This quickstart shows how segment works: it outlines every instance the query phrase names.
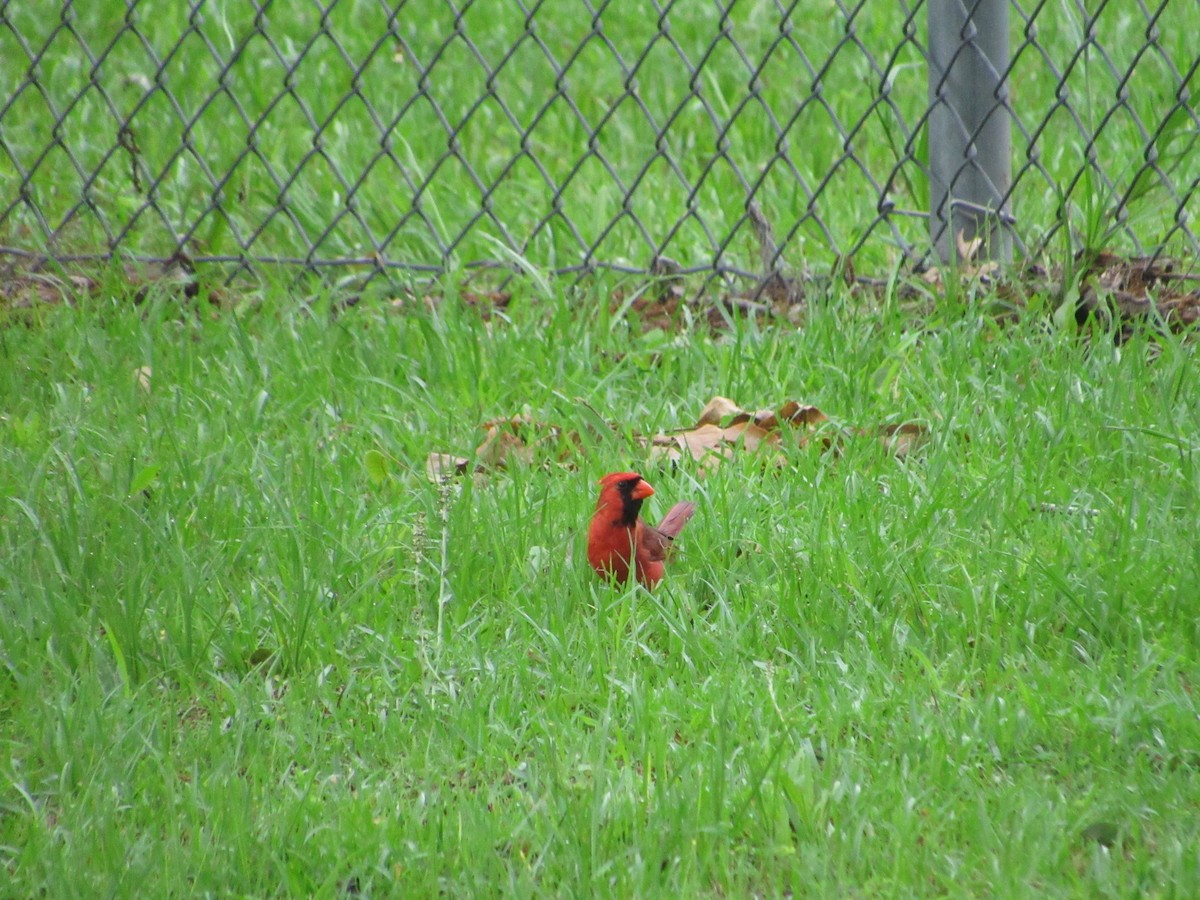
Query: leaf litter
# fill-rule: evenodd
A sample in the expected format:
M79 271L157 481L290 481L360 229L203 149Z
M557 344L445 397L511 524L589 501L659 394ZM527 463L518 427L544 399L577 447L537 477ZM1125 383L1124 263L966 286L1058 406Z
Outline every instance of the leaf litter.
M983 242L956 234L957 264L938 267L912 256L908 267L885 279L858 274L853 256L839 256L827 274L788 271L768 223L752 209L750 219L759 248L759 271L713 274L711 267L688 267L663 255L653 260L646 281L636 288L618 287L608 293L613 314L632 319L643 331L701 326L722 332L737 317L769 317L782 324L802 327L809 303L838 289L869 303L893 296L918 314L951 294L973 298L1005 320L1020 311L1071 308L1079 325L1091 320L1113 326L1114 340L1125 341L1140 323L1158 331L1185 331L1200 323L1200 279L1195 260L1186 263L1163 255L1126 257L1106 250L1077 252L1065 265L1045 266L1033 261L1003 267L992 261L978 260ZM43 254L15 251L0 254L0 312L14 312L111 296L114 281L124 281L135 304L142 304L152 293L195 306L203 302L219 311L236 307L241 302L233 280L239 276L254 278L252 260L234 267L180 250L169 257L117 264L96 257L57 261ZM514 295L507 287L516 270L498 265L487 268L501 283L443 293L434 285L387 294L387 307L400 314L436 307L452 296L486 320L504 315ZM360 304L368 284L388 270L382 259L376 267L347 281L333 307L336 313ZM736 289L734 278L751 284L746 290ZM211 276L200 279L201 268Z
M786 467L789 451L811 448L838 453L847 440L872 440L897 458L906 457L929 441L929 429L924 424L910 421L871 428L850 428L837 425L820 408L790 399L776 407L756 410L745 409L729 398L715 395L704 407L693 424L651 435L633 434L633 442L654 462L674 464L695 463L701 476L723 463L740 455L758 455L772 467ZM425 468L427 477L436 483L467 475L483 476L512 468L534 465L539 459L571 469L578 468L590 442L583 432L532 418L527 412L513 416L489 420L480 426L484 436L470 457L441 451L428 454ZM624 432L618 425L591 416L615 436Z

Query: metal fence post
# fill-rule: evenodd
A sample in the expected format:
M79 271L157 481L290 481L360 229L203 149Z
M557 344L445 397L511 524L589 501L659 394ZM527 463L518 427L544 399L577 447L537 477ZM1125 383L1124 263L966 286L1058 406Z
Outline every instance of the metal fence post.
M959 231L967 242L978 236L984 242L975 257L1007 262L1012 256L1011 214L1009 196L1012 175L1011 127L1006 76L1009 65L1009 0L927 0L928 30L929 159L930 173L930 236L942 261L954 259Z

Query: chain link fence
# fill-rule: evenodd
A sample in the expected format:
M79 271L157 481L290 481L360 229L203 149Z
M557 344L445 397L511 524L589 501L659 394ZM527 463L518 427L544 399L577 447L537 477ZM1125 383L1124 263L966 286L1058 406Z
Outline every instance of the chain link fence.
M776 271L811 272L851 259L859 273L928 258L935 241L946 242L945 175L936 170L941 138L931 124L948 101L929 68L976 54L979 34L952 29L957 47L929 47L946 0L821 0L821 2L608 2L586 0L93 0L56 5L0 0L0 249L11 260L171 259L179 254L233 268L277 263L315 269L403 270L419 277L496 266L585 274L602 268L633 273L664 271L759 276ZM1200 241L1191 217L1200 183L1198 85L1200 6L1194 0L1011 0L1006 12L1008 58L984 60L999 87L950 111L963 135L956 172L970 174L989 155L1008 157L1010 172L999 184L988 181L1005 239L1024 252L1084 247L1195 257ZM991 131L999 121L1012 144L997 155ZM952 0L968 21L976 3Z

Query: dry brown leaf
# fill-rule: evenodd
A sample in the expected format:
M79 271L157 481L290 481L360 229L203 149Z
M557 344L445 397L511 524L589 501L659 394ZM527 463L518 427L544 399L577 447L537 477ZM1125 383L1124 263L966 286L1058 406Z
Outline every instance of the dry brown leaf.
M965 229L960 229L955 236L956 247L960 260L965 263L969 263L973 262L976 254L983 245L983 239L978 236L969 241L965 241Z
M430 453L426 461L426 475L431 481L438 482L444 481L454 477L464 475L468 470L469 460L465 458L443 453Z
M697 427L704 425L718 425L724 420L734 417L745 412L735 403L726 397L714 396L704 407L697 422Z
M659 463L678 464L683 458L686 445L682 446L673 436L664 440L652 439L649 448L649 459L654 462Z
M748 415L738 413L733 424L722 426L706 422L694 428L670 434L658 434L651 439L650 453L652 460L678 462L687 457L701 464L704 469L709 469L740 451L755 453L764 447L777 448L781 442L781 433L777 430L769 430L749 420ZM782 465L783 457L779 454L774 462Z
M828 420L827 416L816 407L788 400L777 409L765 409L752 412L745 410L729 398L716 395L706 404L693 428L654 436L651 440L651 458L675 463L687 457L710 467L740 451L755 453L765 446L777 451L784 445L786 437L785 424L791 429L798 427L808 430ZM787 462L778 451L773 460L778 466ZM796 446L805 446L808 438L801 436L796 442Z
M752 421L754 425L767 431L771 431L779 428L780 422L777 412L773 410L760 410L754 414Z
M815 406L807 405L802 405L793 400L788 400L781 406L778 414L779 418L793 425L802 425L809 426L818 425L828 421L829 417Z
M476 458L479 466L486 469L503 469L513 465L527 465L532 462L534 455L534 447L526 444L520 436L501 426L487 428L485 439L476 452Z
M976 236L969 241L965 240L965 231L961 229L955 234L956 261L948 267L930 266L919 277L931 287L938 288L942 287L947 277L956 277L961 281L980 279L985 281L997 275L1000 269L999 261L991 260L983 260L977 263L975 260L984 244L983 238ZM943 270L949 268L945 274Z
M694 429L671 434L658 434L651 439L651 458L663 461L677 462L688 456L697 461L703 461L710 453L718 451L721 446L723 430L718 425L706 423Z
M926 444L929 439L929 433L926 427L917 423L903 423L882 426L876 431L884 448L896 456L902 458Z
M743 448L750 452L755 452L764 444L780 444L780 435L778 431L769 431L761 426L749 421L741 421L722 429L721 434L723 441L735 445L740 443Z
M1190 327L1200 320L1200 290L1191 294L1159 301L1159 308L1165 319L1174 329L1179 330Z
M572 458L579 453L583 438L576 432L567 432L559 426L535 420L526 413L506 418L498 418L483 423L480 427L484 432L484 438L474 452L474 474L481 474L494 470L531 465L543 449L549 449L560 465L574 468ZM426 468L428 477L436 481L471 471L470 460L452 454L432 453L427 460Z

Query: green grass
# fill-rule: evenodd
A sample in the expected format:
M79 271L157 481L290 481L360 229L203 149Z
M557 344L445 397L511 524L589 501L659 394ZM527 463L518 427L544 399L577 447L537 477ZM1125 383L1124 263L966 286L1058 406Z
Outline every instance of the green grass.
M874 228L856 260L860 272L886 273L898 256L895 238L876 212L886 184L898 210L924 212L929 202L921 124L927 103L922 9L912 16L912 40L906 40L903 4L864 3L851 18L833 2L807 3L784 18L768 3L672 3L661 15L630 4L604 4L594 18L573 0L546 0L523 12L520 5L409 0L394 14L374 0L280 6L211 0L196 12L169 0L103 0L50 16L31 5L10 4L0 28L3 140L0 144L0 235L6 245L74 252L170 253L185 238L193 255L386 260L453 271L478 260L505 260L496 242L544 269L601 263L646 269L657 252L701 269L712 264L760 272L759 250L745 212L751 198L761 205L792 269L827 268ZM1033 247L1059 222L1064 199L1075 241L1128 248L1128 233L1105 234L1120 203L1140 244L1194 252L1195 242L1175 225L1198 175L1195 49L1200 6L1176 0L1148 20L1127 4L1102 4L1088 23L1074 3L1042 6L1032 28L1013 13L1014 172L1022 176L1013 200L1019 234ZM925 221L902 213L891 220L902 240L924 246Z
M519 296L503 319L486 323L451 299L435 312L390 313L368 303L330 320L266 285L259 305L220 315L184 313L166 296L135 309L119 291L80 310L46 309L0 330L0 861L12 896L374 895L782 896L1193 896L1200 890L1200 732L1196 695L1200 664L1196 364L1192 345L1137 336L1123 347L1023 323L1003 330L968 308L950 306L921 324L890 302L870 314L836 296L814 306L803 331L741 323L729 334L638 335L593 296ZM438 487L422 475L429 451L472 452L483 420L526 410L535 418L586 431L595 411L641 433L688 423L715 392L760 407L794 396L852 425L915 419L931 424L933 441L908 461L855 441L839 457L796 451L779 473L740 459L700 481L693 469L642 469L658 490L655 507L689 496L701 505L657 594L597 584L582 562L582 538L601 473L644 464L623 436L592 436L571 472L546 464ZM1081 835L1098 822L1118 828L1111 850ZM134 375L150 366L149 393Z

